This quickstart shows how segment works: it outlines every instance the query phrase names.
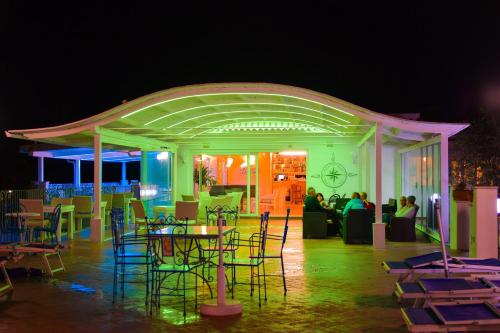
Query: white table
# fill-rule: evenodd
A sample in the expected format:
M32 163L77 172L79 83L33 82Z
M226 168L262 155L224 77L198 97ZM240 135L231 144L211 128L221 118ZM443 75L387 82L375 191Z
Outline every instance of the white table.
M23 224L23 222L27 219L31 217L40 217L40 213L30 212L14 212L12 213L6 213L5 216L10 217L16 217L18 221L18 227L21 231L22 230ZM24 237L24 231L23 231L19 233L20 237L20 240L25 238Z

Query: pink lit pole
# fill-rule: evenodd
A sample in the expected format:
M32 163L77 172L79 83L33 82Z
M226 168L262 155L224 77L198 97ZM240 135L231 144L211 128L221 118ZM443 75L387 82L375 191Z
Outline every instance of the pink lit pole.
M242 305L238 301L230 300L226 300L225 293L225 275L223 251L223 239L222 216L222 209L219 209L218 214L218 237L219 259L217 271L217 297L216 301L210 301L201 305L200 309L201 315L212 316L228 316L237 315L242 313Z

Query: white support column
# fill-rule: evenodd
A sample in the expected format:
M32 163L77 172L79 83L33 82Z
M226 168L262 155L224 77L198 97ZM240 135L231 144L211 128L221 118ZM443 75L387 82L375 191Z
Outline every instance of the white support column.
M127 178L127 173L126 169L127 163L125 162L121 162L121 185L124 186L128 185Z
M382 223L382 128L381 124L377 124L375 135L375 179L376 199L375 206L376 204L375 215L375 222L373 225L373 244L374 248L380 249L385 247L385 224Z
M371 184L371 165L372 161L370 151L370 145L368 140L364 144L364 155L365 177L364 181L365 181L364 187L364 191L370 195L371 191L370 192Z
M40 183L44 182L44 157L38 157L38 183Z
M362 151L362 147L358 145L357 154L358 173L358 190L362 191L361 190L363 187L363 164Z
M441 180L441 184L440 188L441 192L441 206L440 204L441 212L441 220L443 231L443 235L445 242L449 242L449 214L450 210L449 189L449 182L448 159L448 138L446 134L440 134L440 164L441 168L440 172Z
M178 177L178 154L179 153L175 152L171 154L172 158L171 182L172 190L171 195L172 201L172 205L175 205L175 201L179 199L177 198L178 188L177 183Z
M102 171L102 146L101 135L96 131L94 134L94 201L93 218L91 221L91 241L93 242L100 243L104 242L104 218L101 214L101 193Z
M396 162L395 185L395 199L398 200L402 195L402 153L398 152L396 152L395 159L396 159L395 164Z
M81 185L81 161L79 160L74 160L73 168L73 174L74 186L75 188L79 188Z
M246 157L247 178L247 200L246 213L249 214L251 213L251 173L250 158L250 154L247 154Z
M255 161L255 171L256 169L255 176L255 197L256 211L255 209L256 214L259 214L259 153L255 153L256 158Z

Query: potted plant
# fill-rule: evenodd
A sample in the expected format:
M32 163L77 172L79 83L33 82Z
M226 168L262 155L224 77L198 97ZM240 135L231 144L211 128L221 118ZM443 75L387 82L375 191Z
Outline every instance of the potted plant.
M209 171L207 166L201 166L201 188L203 192L205 190L207 186L211 186L216 184L216 180L214 176L209 175ZM200 176L200 172L199 167L196 167L193 172L193 180L196 185L197 183L199 187L200 186L200 182L199 180Z
M457 184L452 192L453 197L455 201L468 201L472 202L473 198L473 193L471 190L467 190L466 185L464 182L460 182L462 183Z

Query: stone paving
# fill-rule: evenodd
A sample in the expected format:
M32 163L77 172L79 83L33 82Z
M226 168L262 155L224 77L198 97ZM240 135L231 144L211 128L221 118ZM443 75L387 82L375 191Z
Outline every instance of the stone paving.
M92 244L81 235L66 245L63 256L68 271L49 278L32 276L28 278L20 276L14 277L15 291L11 297L0 299L0 332L123 332L282 332L406 332L405 327L401 318L399 307L391 296L395 279L384 272L380 264L384 260L396 260L438 249L437 245L422 241L414 243L389 243L385 250L374 250L370 245L345 245L339 237L320 240L302 240L301 220L291 220L289 235L285 251L285 259L288 293L284 298L280 277L268 277L268 300L259 309L257 296L249 296L249 286L237 284L235 296L243 305L243 315L232 318L201 318L192 301L188 303L187 319L183 319L181 299L169 298L162 299L162 307L151 316L146 311L144 301L144 283L127 284L125 299L119 298L117 304L112 305L112 249L110 240L102 245ZM256 231L258 221L242 219L239 223L242 237ZM279 262L268 261L265 266L268 273L278 273L280 269ZM284 220L270 220L273 233L280 233ZM241 268L238 272L238 281L248 280L249 272ZM205 285L199 289L200 301L209 297L208 289ZM39 263L36 257L25 258L23 264L35 266ZM278 244L269 245L268 251L277 251Z

